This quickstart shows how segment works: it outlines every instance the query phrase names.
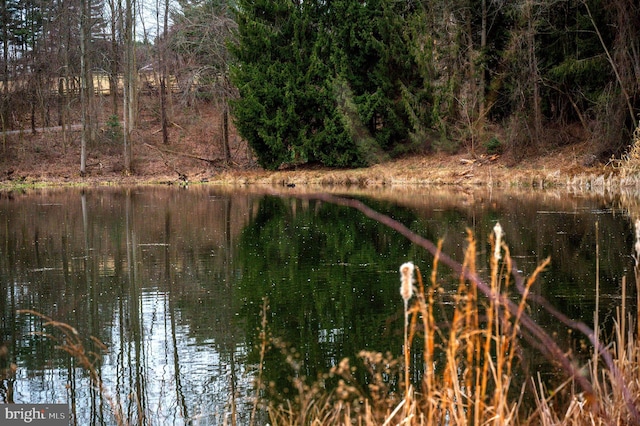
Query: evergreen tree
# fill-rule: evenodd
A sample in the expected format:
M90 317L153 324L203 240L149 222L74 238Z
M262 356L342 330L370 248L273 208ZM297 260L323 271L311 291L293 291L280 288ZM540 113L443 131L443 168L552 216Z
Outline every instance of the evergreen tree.
M606 58L602 53L602 46L595 32L593 26L582 4L567 4L556 5L550 16L547 26L540 36L541 44L544 48L540 49L541 59L547 66L545 72L546 82L550 89L547 99L549 107L547 113L550 118L566 121L573 121L585 115L588 109L598 101L602 91L614 77ZM600 14L594 17L599 27L606 29L607 25L604 21L604 10L600 4L595 10ZM612 36L606 33L607 40Z
M293 164L318 162L330 166L359 166L378 160L383 150L388 151L407 142L411 124L402 89L422 84L403 36L403 16L390 1L382 0L367 2L334 1L330 2L310 0L298 3L289 0L265 1L239 1L237 19L240 42L232 49L238 61L232 76L241 96L235 104L234 113L238 130L254 150L261 165L268 168L277 168L284 163Z
M327 67L317 53L322 50L317 43L309 15L305 15L305 11L311 8L309 3L295 4L288 0L266 1L240 1L237 19L239 30L239 43L233 50L239 64L233 71L232 78L239 90L240 98L234 105L234 113L237 129L253 149L263 167L274 169L283 164L318 160L322 155L322 139L345 145L345 150L349 152L349 138L341 122L330 116L327 106L333 97L326 77ZM357 153L344 155L351 161L344 161L344 165L359 161Z
M332 2L330 10L326 17L328 22L333 22L331 33L333 37L333 61L339 75L347 82L353 93L360 117L370 134L374 136L378 145L384 150L402 149L402 142L407 140L410 130L408 105L405 98L408 94L419 97L421 103L429 100L428 91L419 75L417 65L411 49L412 41L404 36L407 32L407 20L414 12L410 2L399 2L384 0L373 0L365 2L344 0Z

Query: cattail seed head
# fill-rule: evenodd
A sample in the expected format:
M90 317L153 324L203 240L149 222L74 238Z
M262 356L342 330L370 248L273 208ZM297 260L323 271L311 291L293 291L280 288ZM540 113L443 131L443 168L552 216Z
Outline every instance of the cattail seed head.
M501 241L504 234L503 230L499 222L497 222L493 229L495 236L494 256L495 260L500 260L501 258Z
M406 262L400 266L401 282L400 292L401 296L406 303L412 297L413 293L413 285L414 281L413 277L415 268L413 262Z

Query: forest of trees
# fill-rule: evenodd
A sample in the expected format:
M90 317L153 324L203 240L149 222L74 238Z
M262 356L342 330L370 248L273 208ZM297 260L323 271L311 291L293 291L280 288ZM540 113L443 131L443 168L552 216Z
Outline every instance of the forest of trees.
M286 164L318 163L338 167L365 165L410 152L457 151L510 153L516 159L549 147L588 139L594 158L604 159L624 153L638 124L640 109L640 4L635 0L252 0L157 0L152 4L142 4L140 0L0 0L2 34L0 125L4 131L21 127L82 124L80 169L84 173L87 143L95 139L99 117L106 117L122 126L123 165L130 171L132 134L136 126L141 69L151 70L158 85L153 92L160 106L163 143L170 144L167 130L175 102L187 108L196 103L210 105L223 113L224 153L229 158L228 126L233 121L241 137L248 142L261 166L274 169ZM96 75L109 81L110 95L96 94Z

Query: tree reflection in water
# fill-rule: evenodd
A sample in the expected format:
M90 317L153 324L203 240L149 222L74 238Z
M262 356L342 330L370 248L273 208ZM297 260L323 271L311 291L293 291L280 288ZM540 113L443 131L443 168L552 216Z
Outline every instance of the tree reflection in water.
M402 346L403 313L398 298L397 266L411 259L428 275L431 256L394 232L354 210L317 201L271 197L238 188L151 188L42 190L0 199L0 280L2 292L2 339L9 348L5 363L15 362L18 368L13 378L4 378L4 389L13 386L16 403L73 402L78 424L99 423L111 424L115 421L103 396L91 388L86 373L69 357L54 348L53 342L30 333L42 330L42 321L34 316L14 314L17 309L32 309L74 326L83 337L95 336L109 347L97 368L107 388L131 423L165 424L197 418L214 424L232 416L235 405L238 424L246 423L253 401L252 377L258 354L260 314L263 296L270 297L269 331L300 353L302 374L313 379L346 356L354 357L361 349L399 352ZM629 218L613 210L616 201L605 198L542 193L529 198L512 194L411 189L359 194L370 206L402 222L414 232L433 241L444 238L443 251L461 260L467 228L471 228L480 244L478 264L487 265L489 233L498 219L504 228L511 252L527 275L547 255L553 261L534 288L570 317L591 321L595 302L595 221L604 236L600 239L601 318L614 318L618 284L633 262L630 256L633 234ZM288 386L287 374L293 373L275 353L266 362L267 379L282 390ZM570 342L566 330L544 312L534 312L536 322ZM0 394L7 401L7 390Z

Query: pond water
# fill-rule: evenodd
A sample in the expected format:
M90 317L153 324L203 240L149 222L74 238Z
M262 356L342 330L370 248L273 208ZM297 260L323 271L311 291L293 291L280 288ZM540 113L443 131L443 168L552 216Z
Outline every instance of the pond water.
M433 257L385 226L362 215L359 211L320 201L262 194L256 189L205 187L187 188L146 187L44 190L0 194L1 384L1 403L70 403L75 424L116 424L111 408L116 406L131 423L159 424L229 424L231 416L246 425L253 406L253 383L259 358L261 313L265 296L268 300L268 327L271 334L301 356L300 374L312 377L362 350L401 352L403 313L399 291L399 264L412 259L427 276ZM526 276L549 255L551 262L533 288L571 318L593 322L597 268L599 272L601 317L606 328L610 324L620 303L622 277L632 278L634 229L621 198L546 192L527 194L480 190L472 192L411 188L349 194L434 242L443 239L443 251L461 262L469 228L478 240L478 268L484 273L491 253L488 237L497 220L503 226L512 256ZM91 386L86 367L57 346L65 343L62 332L36 313L73 326L86 350L103 354L93 367L104 383L102 392ZM530 315L567 346L573 344L565 328L542 309L533 309ZM286 391L285 365L279 360L267 360L263 379ZM103 351L91 339L91 335L105 344ZM539 363L533 353L531 364Z

